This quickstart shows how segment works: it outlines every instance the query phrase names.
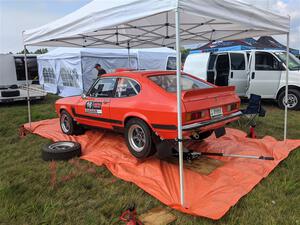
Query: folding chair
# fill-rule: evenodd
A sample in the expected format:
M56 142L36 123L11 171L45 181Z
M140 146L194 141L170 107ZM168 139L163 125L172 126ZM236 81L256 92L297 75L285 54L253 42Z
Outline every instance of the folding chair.
M247 108L240 111L244 114L242 115L248 119L248 120L246 124L245 123L245 127L249 125L249 124L253 125L257 125L256 124L255 120L257 116L261 117L265 117L266 111L261 105L261 96L253 94L251 94L250 97ZM241 126L240 122L239 123Z

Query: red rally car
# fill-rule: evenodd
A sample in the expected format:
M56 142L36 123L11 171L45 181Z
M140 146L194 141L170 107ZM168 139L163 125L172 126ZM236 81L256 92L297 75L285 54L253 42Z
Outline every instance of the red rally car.
M80 96L69 97L60 99L56 102L56 110L60 118L61 131L66 134L70 135L75 134L80 130L82 125L105 128L124 132L127 145L131 153L138 158L145 158L155 153L155 142L163 140L175 140L177 137L177 111L176 88L176 71L124 71L104 75L96 80L87 93ZM182 126L184 138L203 139L211 135L213 131L222 128L228 123L238 119L241 114L239 110L240 102L239 97L235 94L234 87L218 87L205 81L192 76L188 74L182 73Z

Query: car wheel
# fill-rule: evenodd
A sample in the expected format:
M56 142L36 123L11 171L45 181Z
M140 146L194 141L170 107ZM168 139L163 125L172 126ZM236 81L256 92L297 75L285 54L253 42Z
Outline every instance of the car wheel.
M193 135L190 136L192 140L197 140L199 141L207 138L211 135L213 131L207 131L200 133L195 133L197 134Z
M288 103L287 105L288 109L295 110L299 110L300 108L300 91L294 89L290 89L289 91L288 89ZM284 109L285 107L285 91L284 91L279 95L278 100L278 104L281 109Z
M42 147L42 159L46 161L57 160L68 160L74 157L79 157L81 154L81 146L80 144L76 142L66 141L61 141L59 142L55 142L53 143Z
M76 123L68 112L64 110L63 109L60 115L60 125L62 132L68 135L84 134L84 130L83 127L82 127Z
M139 119L131 119L126 123L125 128L125 138L128 148L132 155L139 159L144 159L154 154L156 152L155 151L152 140L152 132L147 124L143 121Z

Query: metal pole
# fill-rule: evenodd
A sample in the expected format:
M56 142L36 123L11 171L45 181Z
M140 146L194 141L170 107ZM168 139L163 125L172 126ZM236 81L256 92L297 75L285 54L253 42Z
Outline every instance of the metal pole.
M130 45L128 40L127 44L128 54L128 68L132 68L130 66Z
M175 9L175 13L176 33L176 58L177 64L176 68L177 84L177 110L178 130L178 140L179 160L179 166L180 186L180 196L181 204L184 208L184 185L183 164L183 153L182 132L182 118L181 101L182 103L181 96L181 62L180 41L180 13L178 7Z
M286 60L286 80L285 97L285 106L284 123L284 140L286 140L287 136L287 119L288 103L288 87L289 71L289 45L290 33L287 33L287 39Z
M26 46L24 44L24 55L25 71L26 82L27 92L27 98L28 114L28 119L30 130L31 128L31 115L30 98L29 86L28 73L27 56L26 50Z

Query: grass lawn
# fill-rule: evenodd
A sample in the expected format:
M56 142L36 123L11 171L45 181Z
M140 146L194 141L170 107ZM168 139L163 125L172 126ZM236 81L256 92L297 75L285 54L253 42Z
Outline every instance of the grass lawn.
M59 177L70 174L76 175L73 179L58 183L54 188L50 184L50 176L49 163L42 161L41 156L41 146L50 142L38 136L30 134L24 138L19 138L18 129L27 119L27 111L26 102L13 105L0 106L0 224L115 224L123 224L117 219L129 202L136 202L139 215L156 206L163 206L160 202L133 184L117 179L104 167L97 167L85 161L80 161L79 166L92 168L97 171L96 175L85 171L67 162L61 162L57 163ZM255 225L268 224L281 225L285 224L289 225L300 224L300 152L298 148L285 160L265 179L252 191L244 197L218 222L203 218L190 216L176 211L171 211L179 218L173 224L189 225L196 224L247 224ZM282 140L283 126L283 111L278 109L273 103L265 103L267 114L266 118L260 118L256 129L259 136L270 135ZM46 100L32 105L33 121L55 117L54 102L58 97L49 94ZM288 138L300 139L300 112L289 112L289 125Z

